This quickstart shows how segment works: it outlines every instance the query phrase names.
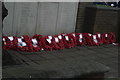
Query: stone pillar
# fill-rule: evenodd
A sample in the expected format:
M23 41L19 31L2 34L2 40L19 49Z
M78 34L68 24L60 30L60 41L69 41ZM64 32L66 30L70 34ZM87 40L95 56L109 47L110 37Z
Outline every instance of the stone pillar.
M76 23L76 27L75 31L78 32L84 32L82 30L84 22L85 16L85 10L87 6L90 6L94 4L91 2L80 2L78 6L78 10Z

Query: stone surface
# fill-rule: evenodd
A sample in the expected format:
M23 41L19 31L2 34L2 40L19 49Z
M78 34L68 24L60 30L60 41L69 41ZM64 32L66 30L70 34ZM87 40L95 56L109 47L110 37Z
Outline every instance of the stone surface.
M3 66L3 77L27 77L27 78L31 76L32 77L38 77L36 78L43 77L64 77L68 78L72 77L76 75L90 74L91 73L104 72L108 71L108 70L110 66L110 71L106 73L105 77L118 77L118 71L117 73L118 67L118 61L117 63L118 57L118 48L117 46L109 45L103 45L101 46L95 46L91 47L87 46L83 47L77 46L75 48L60 50L49 51L35 52L30 53L28 52L24 53L26 52L8 51L6 52L9 54L10 54L13 60L12 62L12 64L14 60L15 62L15 64L14 64ZM41 74L43 76L38 76ZM53 74L48 74L51 73ZM105 66L109 66L107 67ZM22 75L19 75L20 74Z

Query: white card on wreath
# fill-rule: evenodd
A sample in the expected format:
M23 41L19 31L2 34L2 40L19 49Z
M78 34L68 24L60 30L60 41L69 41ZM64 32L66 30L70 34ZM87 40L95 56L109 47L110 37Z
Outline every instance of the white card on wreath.
M36 39L32 39L33 44L37 44L38 43Z
M82 39L79 39L80 42L82 42Z
M11 36L7 38L10 39L11 42L13 40L13 36Z
M62 34L64 36L67 34Z
M4 45L6 45L6 42L4 42Z
M72 35L75 37L75 36L74 32Z
M43 51L45 49L42 48L41 50Z
M69 39L68 36L65 36L65 38L68 42Z
M35 44L32 45L35 47L37 47L37 45Z
M45 39L49 42L47 43L51 43L51 39Z
M26 46L28 45L24 42L22 42L22 46Z
M97 39L94 39L94 42L97 43L98 43Z
M108 37L108 34L105 34L105 37Z
M3 38L3 41L5 41L5 38Z
M88 35L91 36L93 35L89 33Z
M22 39L25 37L21 36L21 40Z
M22 41L22 39L20 38L18 38L18 42L21 43Z
M96 39L96 35L93 35L93 39Z
M55 36L55 40L58 44L59 41L60 40L56 37Z
M52 36L48 36L49 39L52 39Z
M20 42L19 41L18 46L22 46L22 42Z
M83 38L81 33L79 36L81 38Z
M101 36L101 34L98 34L99 39Z
M60 35L57 37L60 39L62 39L62 36Z

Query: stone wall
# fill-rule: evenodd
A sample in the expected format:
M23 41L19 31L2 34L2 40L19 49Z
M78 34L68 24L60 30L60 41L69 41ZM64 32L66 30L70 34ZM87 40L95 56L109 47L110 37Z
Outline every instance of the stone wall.
M94 32L112 32L116 33L117 36L118 28L118 11L114 9L110 9L106 10L102 9L98 9L96 13L96 18L94 26Z
M93 4L89 2L80 2L78 8L77 20L76 25L76 32L82 32L83 25L84 23L85 13L85 9L88 5L89 6Z
M105 32L109 33L110 32L114 32L116 35L118 39L118 31L119 33L118 28L118 22L119 24L118 19L119 19L118 16L119 15L118 12L119 9L115 8L101 7L97 7L92 5L92 3L80 3L78 11L78 14L76 28L76 32L87 32L94 33L98 32L102 33Z

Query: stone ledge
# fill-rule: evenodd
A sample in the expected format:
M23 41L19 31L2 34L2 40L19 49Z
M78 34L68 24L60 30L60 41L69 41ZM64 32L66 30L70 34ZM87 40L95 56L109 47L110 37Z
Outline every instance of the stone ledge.
M116 11L120 10L120 8L109 7L97 6L88 6L85 8L92 8L102 10L111 10Z

